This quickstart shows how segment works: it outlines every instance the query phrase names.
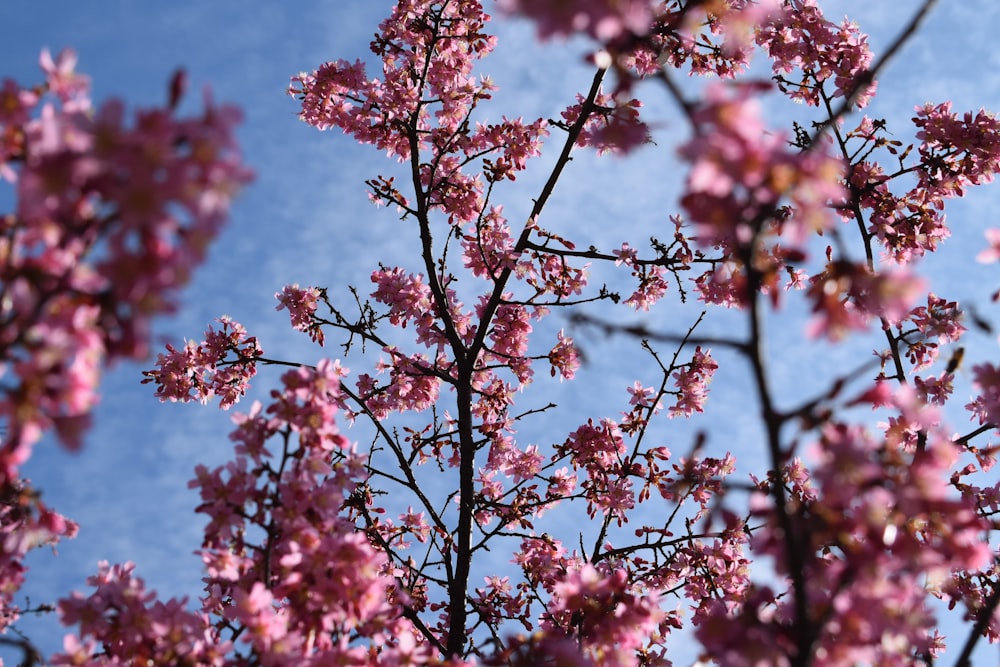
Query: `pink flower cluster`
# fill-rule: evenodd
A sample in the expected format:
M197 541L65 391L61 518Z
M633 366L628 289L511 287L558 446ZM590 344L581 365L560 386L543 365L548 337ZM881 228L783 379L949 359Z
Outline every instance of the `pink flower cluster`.
M625 265L632 269L632 276L638 279L638 285L634 292L625 299L623 303L637 309L647 311L664 297L668 290L668 267L675 277L681 272L689 269L695 258L695 254L691 249L691 240L687 238L684 220L678 215L671 215L670 220L674 227L674 239L670 245L657 248L658 256L655 260L640 259L638 251L626 242L618 248L611 251L616 266Z
M1000 367L992 363L975 364L972 368L974 386L977 392L975 399L965 406L966 408L980 424L987 424L1000 425Z
M447 334L439 317L433 295L422 274L406 274L400 267L390 269L384 268L372 273L371 280L377 287L371 295L376 301L389 307L388 317L391 324L403 328L413 323L417 336L417 342L441 354L448 342ZM449 315L457 334L467 341L472 331L469 327L469 317L462 312L462 304L458 302L453 291L447 289L445 296L449 302Z
M607 42L604 47L611 52L619 77L627 73L642 78L647 78L669 69L687 69L691 75L716 76L722 78L733 78L748 67L753 53L753 41L757 27L776 11L777 0L766 0L750 3L739 0L718 0L714 2L682 5L677 3L659 3L651 29L641 40ZM626 88L632 82L624 81L619 84Z
M565 335L561 329L557 334L557 342L548 355L548 359L551 364L551 375L554 376L558 373L561 379L570 380L574 378L576 371L580 365L579 354L577 349L574 344L573 339Z
M594 101L595 108L585 121L577 138L576 144L581 147L594 147L600 156L610 152L621 154L628 153L638 147L651 142L649 127L640 118L639 110L642 106L642 102L634 98L628 98L622 94L611 96L600 92ZM577 122L583 110L584 97L577 95L577 103L560 112L566 126L571 126Z
M935 104L927 104L917 108L913 121L918 130L916 138L921 140L919 151L925 168L922 172L920 185L928 189L932 196L962 196L967 186L991 182L1000 165L1000 120L993 114L981 109L977 113L965 112L961 117L952 111L950 102Z
M514 242L507 222L502 214L503 206L494 206L478 218L475 223L463 237L462 243L464 266L471 271L474 276L489 279L496 279L503 270L513 269L517 265L518 254L514 249Z
M927 305L913 308L904 320L896 325L902 330L901 341L906 347L906 356L913 365L913 371L927 368L937 360L940 346L945 344L958 342L967 329L962 323L964 316L957 303L937 296L930 292L927 297ZM917 330L912 333L908 328L910 324Z
M222 326L217 330L210 326L205 335L205 340L200 343L189 341L180 350L167 343L167 354L158 354L155 369L144 371L142 383L155 383L157 387L155 394L162 401L179 401L184 402L195 400L205 403L214 396L220 396L220 407L228 408L238 402L248 389L250 380L256 375L256 361L264 354L255 337L249 336L243 326L224 315L216 320Z
M619 426L608 418L597 424L590 420L571 434L557 450L558 455L568 455L574 469L584 469L588 477L582 483L583 494L587 501L587 513L593 518L599 512L612 516L620 525L627 520L626 513L634 508L636 499L631 475L635 472L628 463L626 447Z
M917 129L919 162L905 167L902 159L910 154L911 145L900 158L900 170L887 174L879 164L864 159L851 167L849 182L858 193L860 205L870 214L869 232L877 237L884 247L888 259L897 263L906 263L936 249L939 242L950 235L943 211L946 199L963 196L968 186L991 182L1000 164L1000 123L995 116L982 110L976 113L967 112L960 116L952 111L949 103L917 107L913 121ZM885 124L866 118L847 136L863 141L857 152L885 145L894 155L900 152L892 145L900 143L881 136L885 131ZM892 179L914 172L918 181L904 194L898 197L888 189ZM991 258L988 250L979 255L980 262Z
M912 651L929 652L936 650L935 621L928 599L927 577L939 582L949 571L976 570L991 561L990 546L981 538L988 525L971 498L955 496L948 481L960 452L940 428L938 412L904 389L889 395L871 393L862 400L888 401L900 416L886 425L885 437L877 437L860 427L833 421L823 426L809 485L798 482L789 506L802 575L802 594L808 598L807 621L822 629L811 652L821 665L894 663L906 659ZM721 608L712 623L725 625L732 646L749 645L752 639L770 635L785 655L795 655L796 631L792 606L782 601L763 614L747 600L738 616ZM773 556L781 573L790 572L788 539L775 520L775 511L760 499L754 514L768 520L768 528L754 532L751 543L755 553Z
M624 433L630 434L638 432L647 426L652 416L661 412L663 407L661 399L664 390L658 391L650 387L645 387L638 380L625 390L630 394L629 404L631 408L628 413L623 413L621 428Z
M434 405L439 395L441 383L430 363L424 355L404 355L391 346L383 350L390 355L391 361L380 363L381 370L389 370L389 382L381 385L374 377L366 373L358 375L357 390L367 409L376 420L384 419L393 411L402 412L426 410Z
M719 366L711 356L710 350L704 350L698 345L690 362L672 375L677 389L677 398L675 404L668 409L671 417L682 416L689 417L695 412L703 412L708 395L708 385Z
M726 628L715 627L717 614L726 615L726 610L732 611L738 602L745 600L753 589L750 574L751 561L745 551L747 536L741 523L735 522L721 537L708 541L693 541L681 548L659 575L666 587L682 585L688 598L694 603L692 621L696 627L696 632L712 655L722 657L726 652L719 649L719 640L728 641L730 637L714 637L715 632L726 633ZM753 651L753 645L744 647L745 651Z
M627 572L623 569L597 568L588 564L571 570L553 586L552 598L542 625L544 631L557 637L562 633L576 642L585 657L590 659L595 667L608 667L643 664L665 664L660 661L638 663L637 656L647 652L656 644L660 623L664 616L660 606L659 594L654 591L644 591L630 583Z
M324 334L314 317L320 299L324 297L323 291L315 287L301 288L297 284L285 286L281 292L274 294L279 303L275 310L287 309L293 329L308 333L312 340L322 346L324 342Z
M465 175L461 169L471 162L481 160L486 181L513 180L529 158L538 155L542 139L547 133L545 120L530 122L505 118L497 124L477 124L472 132L461 130L480 101L489 98L494 86L487 77L478 79L472 75L473 64L492 50L495 39L481 31L489 19L479 2L442 3L427 0L399 3L370 46L383 62L382 78L368 78L361 62L336 61L325 64L311 74L303 73L294 78L288 92L302 101L301 119L320 129L338 127L362 143L373 144L401 160L421 161L413 149L428 150L434 157L420 164L419 173L427 210L443 210L453 223L476 221L483 203L482 175ZM384 187L390 180L371 181L376 199L390 201L412 212L403 199Z
M664 475L655 478L659 492L663 499L681 504L690 499L700 506L693 516L693 520L700 520L708 512L710 504L723 490L723 481L735 471L735 459L728 451L723 458L693 456L688 458L681 458L671 465L676 477Z
M807 296L812 302L814 316L806 327L809 336L825 335L832 340L839 340L850 330L866 331L872 318L881 318L889 325L899 325L910 314L913 302L924 290L926 281L904 269L893 271L872 272L865 264L846 261L831 261L823 272L818 273L811 278Z
M1000 260L1000 229L996 228L991 228L985 231L985 236L989 246L977 255L977 261L984 263L992 263Z
M418 323L427 318L433 319L433 308L431 292L420 275L405 274L402 269L398 268L373 272L371 279L378 287L372 295L376 300L390 306L389 316L391 324L405 328L408 322L413 321Z
M638 310L648 311L654 305L664 297L668 289L668 284L665 279L666 271L662 267L643 265L632 272L639 280L639 286L631 295L624 300L625 304L633 307Z
M499 152L499 156L494 159L484 160L486 176L489 182L497 182L503 180L516 180L516 174L526 168L528 160L539 155L543 137L548 136L547 121L540 119L526 125L522 118L510 119L503 117L501 124L477 124L475 131L466 139L458 143L467 157L479 154Z
M661 596L649 587L639 584L627 569L604 562L595 565L586 562L576 554L568 554L560 541L546 535L524 539L514 561L523 569L527 583L513 594L509 585L492 594L502 596L507 604L528 611L526 600L536 599L544 604L540 628L531 635L509 637L507 649L493 657L487 664L596 666L601 665L669 665L662 642L672 626L677 627L671 615L663 610ZM535 626L525 623L525 629L531 631ZM517 620L524 620L528 614L522 613Z
M976 622L990 603L989 594L992 589L992 584L1000 574L1000 564L994 563L977 572L954 573L950 581L941 586L941 596L948 599L949 610L959 602L963 603L966 609L964 620L971 622ZM994 613L992 617L985 625L982 635L992 644L1000 642L1000 617ZM996 499L998 491L997 486L981 490ZM996 513L997 507L995 500L991 500L992 509ZM969 489L975 491L980 489Z
M493 328L490 333L491 347L491 356L510 368L522 384L530 382L533 372L526 356L528 344L528 337L532 330L528 309L519 304L502 303L497 309L493 319ZM508 299L511 295L505 295Z
M89 424L89 412L98 400L97 388L102 367L119 358L140 358L147 353L150 318L174 309L177 296L225 220L231 198L252 176L240 161L232 133L240 114L232 107L218 107L207 97L202 114L184 118L175 114L183 86L183 73L177 73L169 86L166 106L147 108L127 116L122 103L115 98L94 109L89 96L90 80L75 71L77 57L70 49L53 56L44 49L39 61L45 82L27 88L8 78L0 82L0 179L13 189L14 210L0 217L0 378L0 419L6 428L0 449L0 630L6 630L22 611L12 600L24 580L26 552L76 535L77 525L49 508L19 475L19 468L30 456L32 445L47 431L52 431L63 445L76 448Z
M499 5L504 11L526 15L535 22L539 36L544 39L552 36L567 37L578 32L585 32L601 42L616 40L630 34L642 36L648 33L653 19L652 3L648 0L589 0L582 2L566 2L562 0L500 0Z
M783 11L771 13L769 20L760 27L755 41L769 53L775 75L779 76L783 90L792 98L816 107L822 100L822 84L831 79L835 89L829 93L830 99L855 94L857 107L865 107L876 92L876 83L862 80L872 62L872 53L867 42L867 37L857 25L845 20L838 26L825 18L816 0L792 0L784 3ZM783 77L797 70L803 74L800 80L789 80Z
M17 621L23 611L14 602L14 596L24 582L26 569L23 560L29 550L45 546L54 545L63 537L74 538L78 531L78 524L65 518L41 502L27 480L7 481L0 491L0 588L0 633L6 633L9 626Z
M773 608L775 593L767 586L745 585L745 589L738 590L739 595L728 595L722 599L715 597L705 598L699 609L701 613L694 634L705 650L705 654L711 656L723 664L734 667L757 667L765 664L771 667L792 667L788 655L794 652L794 641L775 621L776 614Z
M697 227L696 238L702 246L718 246L733 250L745 246L764 228L776 233L788 248L802 252L810 234L828 229L833 222L829 207L844 201L841 162L819 150L792 153L781 135L768 131L760 119L760 108L755 96L761 88L748 85L726 87L715 85L708 89L705 102L692 116L696 129L695 137L680 148L680 153L692 166L681 203ZM792 208L786 215L778 216L780 201L789 197Z
M198 511L209 516L201 555L207 568L206 593L198 613L185 610L183 601L158 602L131 573L132 565L106 567L89 582L98 590L88 598L78 594L59 603L64 622L78 624L84 641L68 636L65 655L57 656L55 664L97 664L98 646L112 659L142 658L160 664L243 664L250 659L277 666L343 664L426 664L426 646L400 614L398 605L408 599L388 570L385 555L344 515L347 508L365 512L363 460L337 430L334 418L341 401L339 381L345 371L326 359L314 369L301 368L287 372L266 410L258 402L248 415L237 415L232 439L237 443L235 460L212 471L200 465L190 486L199 489L202 501ZM264 444L273 438L279 442L270 449Z
M0 336L0 371L7 387L0 398L0 412L9 428L0 453L0 477L10 480L44 430L54 429L64 445L77 446L96 392L101 364L116 357L138 358L146 354L150 317L173 310L179 289L204 257L205 249L224 223L230 200L251 175L240 162L232 133L240 113L232 107L218 107L207 98L202 114L186 118L175 115L179 91L173 93L168 107L142 109L128 116L121 101L113 99L93 110L88 96L89 80L75 72L76 55L65 50L54 59L45 50L40 60L46 83L29 89L5 79L0 94L0 174L16 188L16 210L0 221L0 318L5 324Z
M115 664L160 664L220 666L230 663L224 659L231 649L231 643L220 638L218 629L212 626L206 616L187 610L186 599L157 600L155 592L147 590L142 579L133 575L135 564L111 565L101 561L98 574L88 578L87 583L95 589L88 597L78 592L59 602L59 613L64 623L79 625L81 638L68 634L64 640L64 652L53 657L52 665L82 665L91 666Z
M549 295L559 298L565 298L575 295L580 295L588 283L586 271L589 264L580 267L572 265L556 252L545 252L534 251L523 255L516 268L516 273L527 285L535 290L538 296ZM542 235L555 236L536 227L537 232ZM571 251L574 246L560 239Z

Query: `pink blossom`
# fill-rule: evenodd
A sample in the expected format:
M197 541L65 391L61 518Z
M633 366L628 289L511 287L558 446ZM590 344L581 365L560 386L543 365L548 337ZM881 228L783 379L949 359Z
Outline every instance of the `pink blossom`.
M608 95L600 92L594 101L594 107L584 123L577 138L577 145L581 147L595 147L599 156L609 152L625 154L644 144L650 143L650 129L640 118L641 101L621 95ZM583 97L578 94L576 104L563 111L561 115L567 125L576 124L583 110Z
M990 362L973 365L972 370L974 381L974 386L978 392L975 399L965 407L978 419L980 424L1000 424L1000 368Z
M631 397L629 401L630 405L636 406L644 408L653 407L654 411L663 406L658 405L654 407L653 400L657 394L656 390L650 387L643 387L640 382L636 381L632 387L628 387L627 390Z
M420 275L405 275L401 269L375 271L370 278L378 287L371 295L378 301L390 306L390 320L393 324L405 327L409 321L420 321L425 315L432 315L432 294Z
M62 538L75 538L79 527L76 523L55 512L38 499L37 493L30 485L30 480L19 479L7 483L0 497L0 582L4 583L0 591L0 631L5 631L12 624L16 622L21 614L21 607L14 602L15 594L24 582L27 569L22 561L29 551L46 546L54 547Z
M962 323L964 316L956 301L948 301L929 292L927 299L927 305L914 308L908 317L924 336L935 338L938 343L950 343L957 342L966 331L966 327Z
M980 566L989 561L988 547L978 538L984 522L968 499L956 498L948 489L947 474L959 453L948 437L940 432L933 414L913 391L899 390L892 399L902 421L923 432L927 441L923 449L906 447L874 436L859 427L833 422L823 428L821 443L813 450L819 461L812 473L815 493L802 497L804 511L794 515L809 546L802 566L811 612L827 614L819 642L834 662L875 662L903 656L915 647L929 648L934 620L926 601L925 572ZM754 534L753 543L756 551L775 555L781 571L787 567L786 552L770 529ZM780 606L775 615L758 619L759 629L780 637L792 631ZM835 584L847 575L857 584L840 590ZM885 643L886 635L899 638L897 642ZM728 623L717 617L715 623Z
M502 215L503 206L495 206L483 215L463 238L464 264L475 276L495 278L501 271L512 269L516 266L517 256L514 250L514 242L507 221Z
M855 92L855 88L863 83L862 77L872 62L872 53L866 35L862 33L857 25L845 20L839 25L827 20L816 0L802 0L792 4L785 4L782 12L772 12L757 34L757 43L766 49L771 59L774 74L786 78L785 89L788 96L814 106L820 103L819 86L832 79L833 87L830 96L836 98ZM876 82L865 82L864 87L857 92L856 104L862 108L875 95ZM786 75L801 69L801 81L797 77L787 81Z
M0 90L0 122L5 126L19 126L24 125L29 121L31 113L39 101L39 96L37 92L24 89L13 80L8 78L4 78ZM13 152L14 147L6 148L7 141L4 141L4 162L8 151Z
M994 228L986 230L985 234L989 247L979 253L976 257L977 261L984 263L992 263L1000 259L1000 229Z
M413 410L417 411L430 408L437 399L442 381L431 371L427 359L422 355L404 356L394 348L384 348L391 358L391 362L384 365L389 371L389 381L385 384L379 384L374 377L367 374L360 375L357 383L358 393L366 403L367 409L378 418L384 418L392 411L403 412Z
M7 388L0 397L0 411L9 425L0 460L3 479L12 479L41 433L53 429L65 446L77 447L96 399L96 387L103 367L118 358L139 358L146 355L151 317L175 309L178 292L204 257L205 246L221 230L232 195L252 177L242 165L231 133L240 116L232 107L218 107L207 96L202 116L177 117L174 108L147 108L128 115L122 102L111 99L95 110L90 107L88 78L75 72L76 55L67 49L54 58L45 50L39 58L46 84L24 91L8 80L3 85L4 132L0 145L0 174L16 188L16 211L4 219L0 311L9 340L0 343L9 364L0 366Z
M561 630L570 636L576 634L584 654L598 666L637 665L636 653L655 633L663 616L657 594L630 590L626 572L620 569L600 570L588 564L580 568L569 571L563 580L554 585L552 601L543 627L552 632Z
M561 329L557 334L558 342L548 354L548 358L552 366L551 375L555 376L558 371L560 379L573 380L576 371L580 365L578 353L572 338L565 336Z
M86 96L89 91L90 85L89 78L83 75L77 74L75 70L78 59L76 53L71 49L62 49L54 60L49 50L45 47L40 53L39 64L46 77L46 81L49 91L57 95L63 103L73 102L81 109L89 107L90 103Z
M157 383L156 395L163 401L183 401L198 400L205 403L214 396L220 396L220 407L227 409L239 401L249 387L249 383L256 373L256 361L264 354L255 337L249 336L242 325L225 316L217 319L222 326L217 332L212 326L206 331L205 340L198 344L189 340L181 350L167 344L167 354L158 354L156 368L143 372L143 383Z
M644 265L633 270L633 276L639 277L639 286L623 303L637 309L647 311L665 296L668 289L668 285L665 279L667 271L662 267Z
M590 0L586 2L570 3L558 0L540 0L529 2L518 0L501 0L500 6L503 10L528 16L536 22L539 37L543 39L554 36L566 37L576 32L585 32L599 41L611 41L630 33L641 36L648 32L653 17L649 0Z
M132 575L135 565L131 563L112 566L102 561L98 574L88 579L88 584L96 589L89 597L76 593L59 601L59 614L65 624L79 624L83 641L68 637L64 642L66 653L56 655L52 660L55 665L91 664L82 661L99 655L95 650L99 644L103 649L100 655L114 664L126 664L138 660L160 663L172 663L222 666L232 644L222 640L204 616L184 609L186 600L171 599L165 602L157 601L155 593L146 589L143 580Z
M718 366L711 356L710 350L704 350L698 345L692 358L691 362L674 373L673 377L677 390L677 399L674 406L670 407L669 411L670 417L681 416L689 417L695 412L703 412L705 402L708 396L708 386Z
M807 293L812 302L815 315L806 329L809 336L825 335L832 340L839 340L850 330L866 330L872 318L882 317L890 324L898 324L910 313L913 302L924 289L924 280L904 270L872 274L863 264L838 261L829 263L825 272L813 276L811 285Z
M616 258L615 262L616 266L624 263L630 266L632 266L638 257L638 252L635 248L631 248L627 242L621 245L620 249L613 249L612 253Z
M706 103L692 115L697 129L695 137L679 149L681 156L692 163L682 203L690 219L698 225L697 239L702 246L718 245L733 248L747 245L768 221L775 220L780 201L787 196L792 204L791 217L775 223L774 230L791 249L802 250L811 232L821 233L833 224L829 207L842 201L845 195L840 181L841 167L839 161L821 150L790 153L781 135L766 131L761 121L759 105L751 93L760 92L760 88L747 85L727 87L716 85L709 87Z
M315 321L314 317L319 301L323 296L321 290L312 287L301 289L297 284L285 286L281 292L274 294L279 303L275 310L287 309L294 329L309 333L310 338L322 346L324 341L323 331Z

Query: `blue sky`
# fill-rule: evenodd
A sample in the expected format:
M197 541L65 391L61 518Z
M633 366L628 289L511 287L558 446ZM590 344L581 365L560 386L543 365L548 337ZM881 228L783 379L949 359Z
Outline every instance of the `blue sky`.
M335 3L198 2L194 0L89 3L6 0L0 6L2 73L28 85L38 80L38 50L73 46L80 56L79 70L93 77L95 99L121 95L131 106L161 102L172 70L183 64L192 79L188 103L194 109L202 86L210 84L217 100L239 104L247 117L239 136L257 179L234 206L231 224L186 292L181 312L156 327L163 340L200 339L207 323L229 313L259 337L267 355L311 363L324 354L337 355L334 339L321 351L288 326L286 314L274 312L273 294L287 283L327 286L334 296L353 283L368 292L368 276L378 263L410 265L416 236L392 212L369 205L362 180L395 168L376 150L356 145L335 131L322 134L296 120L296 102L285 94L290 76L336 58L367 57L367 44L391 4L383 0L346 0ZM198 595L201 571L193 551L199 546L201 521L192 512L197 497L185 487L196 463L218 464L229 456L229 416L211 407L160 404L138 379L147 364L119 364L105 379L102 404L83 453L71 455L43 441L26 469L48 502L82 524L79 538L60 544L58 558L36 553L25 591L36 604L81 588L100 560L137 562L137 573L163 595ZM660 90L647 87L647 120L660 125L659 148L644 150L635 160L577 158L547 211L549 228L569 234L579 244L611 248L628 238L635 244L663 230L666 214L677 210L676 196L681 177L669 148L683 139L685 128ZM871 115L887 118L901 140L909 140L911 108L928 101L953 100L956 109L1000 108L1000 84L994 42L1000 23L1000 5L987 0L943 4L884 75ZM590 83L590 71L580 63L583 44L537 46L527 24L497 21L500 46L483 67L501 88L491 114L553 117ZM552 443L590 416L616 416L627 400L624 389L643 374L647 364L633 341L580 335L590 361L576 383L537 382L537 395L566 405L561 421L527 426L522 436ZM923 265L939 294L977 303L984 315L1000 323L1000 310L988 303L988 295L1000 285L1000 271L969 262L983 244L982 230L996 222L1000 191L987 186L948 206L955 237ZM739 361L719 354L728 363L717 376L707 414L698 422L666 422L660 435L677 454L686 451L693 429L708 429L711 447L753 459L761 453L753 401ZM802 340L803 313L792 304L771 322L772 374L786 402L820 386L868 352L834 350ZM821 1L831 19L848 13L871 32L877 53L918 2L860 2ZM501 196L511 220L526 213L549 163L544 157ZM699 309L669 307L633 320L664 331L684 331ZM48 621L26 620L20 625L48 651L59 648L62 634ZM970 333L970 358L997 358L996 340ZM705 332L725 332L742 323L737 314L712 312ZM264 396L278 375L265 371L257 378L258 395ZM777 110L771 124L780 128L788 119ZM346 366L367 370L349 358Z

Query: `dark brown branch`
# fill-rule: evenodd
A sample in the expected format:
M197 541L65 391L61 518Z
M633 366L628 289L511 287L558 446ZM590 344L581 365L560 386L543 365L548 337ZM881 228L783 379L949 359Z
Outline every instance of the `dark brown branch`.
M644 339L670 343L688 343L696 345L712 345L734 349L743 353L748 353L750 346L749 342L724 338L701 336L695 336L687 334L670 334L652 331L642 325L624 325L610 322L581 313L573 313L568 317L572 324L596 327L606 334L625 334Z
M971 663L971 657L976 645L982 637L987 628L992 621L994 613L1000 606L1000 582L994 582L992 593L981 608L977 612L976 622L969 635L955 663L955 667L969 667Z

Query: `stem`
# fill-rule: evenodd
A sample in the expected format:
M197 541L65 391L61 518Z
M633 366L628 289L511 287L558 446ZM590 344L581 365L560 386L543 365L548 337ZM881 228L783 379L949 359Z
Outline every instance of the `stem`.
M512 269L504 269L497 278L490 298L483 312L475 339L468 348L464 348L448 317L446 308L441 308L441 316L445 323L449 339L456 353L457 378L455 383L456 393L460 455L459 506L454 575L449 584L449 625L447 652L449 656L461 656L465 647L467 618L466 597L472 554L472 536L474 508L475 445L472 409L473 398L472 381L476 360L483 349L490 326L512 273ZM605 70L598 70L594 77L590 91L576 123L571 127L558 160L534 205L530 218L525 224L515 248L519 253L524 251L534 226L534 221L551 195L587 118L592 111ZM429 230L426 225L426 206L422 197L418 195L418 208L420 212L421 238L424 244L425 262L428 262ZM439 299L435 280L429 280L438 303L444 305L443 291ZM414 182L419 192L419 175L414 166Z
M992 593L978 612L976 622L967 639L961 653L955 663L956 667L969 667L973 650L992 620L994 613L1000 605L1000 582L994 584Z
M19 639L8 637L0 637L0 645L15 647L21 651L23 658L19 665L25 667L29 667L43 664L43 657L36 647L26 638Z
M457 387L458 427L460 442L459 516L458 520L454 574L449 583L449 628L447 646L447 655L459 657L463 654L466 637L466 625L468 614L466 607L466 597L472 554L472 535L474 508L475 442L473 437L472 394L472 363L465 363L460 366Z
M780 432L784 419L774 406L765 361L763 311L760 298L761 280L760 272L753 265L759 240L756 236L745 250L743 261L748 278L747 290L750 313L750 334L748 344L748 356L761 405L761 414L767 433L767 443L771 468L776 476L771 488L778 525L782 533L788 572L791 579L794 596L793 636L796 643L796 653L791 664L797 667L805 667L811 663L811 650L816 638L816 632L809 619L804 572L804 560L800 541L787 508L787 501L783 475L785 457L780 439Z
M534 228L534 221L541 212L553 192L565 166L570 161L570 155L586 121L595 108L595 101L605 74L606 69L598 69L594 75L589 93L581 107L580 116L570 128L559 157L541 192L535 202L528 220L522 230L514 249L514 253L522 253L527 249L531 233ZM513 270L506 267L497 279L491 297L484 310L481 322L486 323L491 322L496 310L499 306L508 281ZM474 358L483 348L488 330L487 326L480 326L475 339L470 348L470 356Z

